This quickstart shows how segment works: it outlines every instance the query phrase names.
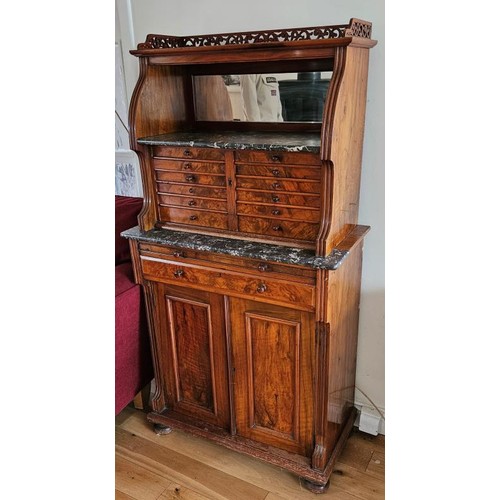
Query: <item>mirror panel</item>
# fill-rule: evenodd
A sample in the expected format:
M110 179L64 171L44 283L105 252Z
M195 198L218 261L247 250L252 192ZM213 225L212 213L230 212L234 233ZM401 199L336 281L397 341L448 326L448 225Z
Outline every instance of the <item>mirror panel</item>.
M197 121L227 121L250 122L298 122L321 123L323 110L332 72L304 72L300 73L222 75L198 75L193 77L193 88L195 100L195 116Z

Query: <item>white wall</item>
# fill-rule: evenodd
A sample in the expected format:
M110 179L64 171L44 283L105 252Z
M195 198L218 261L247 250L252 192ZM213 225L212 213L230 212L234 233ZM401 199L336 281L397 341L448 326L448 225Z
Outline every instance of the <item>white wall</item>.
M365 240L358 356L357 385L383 413L385 405L384 366L384 273L384 47L384 0L274 0L254 0L247 2L238 2L226 0L117 0L121 17L127 16L132 23L130 42L133 46L144 41L148 33L179 35L191 35L224 32L272 29L348 23L351 16L373 22L372 38L378 40L378 44L370 51L370 63L360 203L359 223L372 226ZM129 56L130 61L124 61L128 89L137 76L137 60L133 66L134 56ZM370 404L359 390L355 396L360 405Z
M129 50L134 47L131 35L131 19L127 12L128 2L118 1L115 5L115 191L116 195L139 197L143 196L139 162L135 153L129 149L128 114L129 104L136 78L137 65L136 61L131 61ZM128 74L125 68L129 69Z

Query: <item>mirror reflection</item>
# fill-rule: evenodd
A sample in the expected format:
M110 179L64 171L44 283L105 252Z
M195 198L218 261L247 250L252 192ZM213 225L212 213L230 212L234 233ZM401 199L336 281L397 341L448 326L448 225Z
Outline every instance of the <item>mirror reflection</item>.
M193 77L196 119L200 121L297 122L321 122L325 100L331 77L331 72L305 72L301 73L225 75L202 75Z

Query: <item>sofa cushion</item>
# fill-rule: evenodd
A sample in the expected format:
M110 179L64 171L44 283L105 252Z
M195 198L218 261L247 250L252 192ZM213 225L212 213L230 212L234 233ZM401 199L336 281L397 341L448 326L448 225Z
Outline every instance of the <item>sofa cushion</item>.
M115 301L115 415L119 413L153 377L153 372L145 311L142 294L141 287L123 279L122 284L128 283L133 285L116 296ZM127 264L115 267L125 269ZM126 272L121 275L126 277Z
M120 236L120 233L128 229L138 225L137 217L141 210L143 205L143 198L133 197L128 197L115 195L115 265L130 260L130 252L128 240Z
M126 262L115 266L115 297L117 297L121 294L134 287L137 286L134 281L133 270L131 262Z

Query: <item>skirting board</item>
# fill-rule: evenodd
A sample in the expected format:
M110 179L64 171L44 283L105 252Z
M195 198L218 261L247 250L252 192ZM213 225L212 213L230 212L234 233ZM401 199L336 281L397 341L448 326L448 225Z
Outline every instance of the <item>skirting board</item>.
M361 431L374 435L382 434L385 435L385 420L375 408L369 405L357 402L355 402L355 406L359 411L359 415L354 424ZM380 412L385 416L385 408L379 408Z

